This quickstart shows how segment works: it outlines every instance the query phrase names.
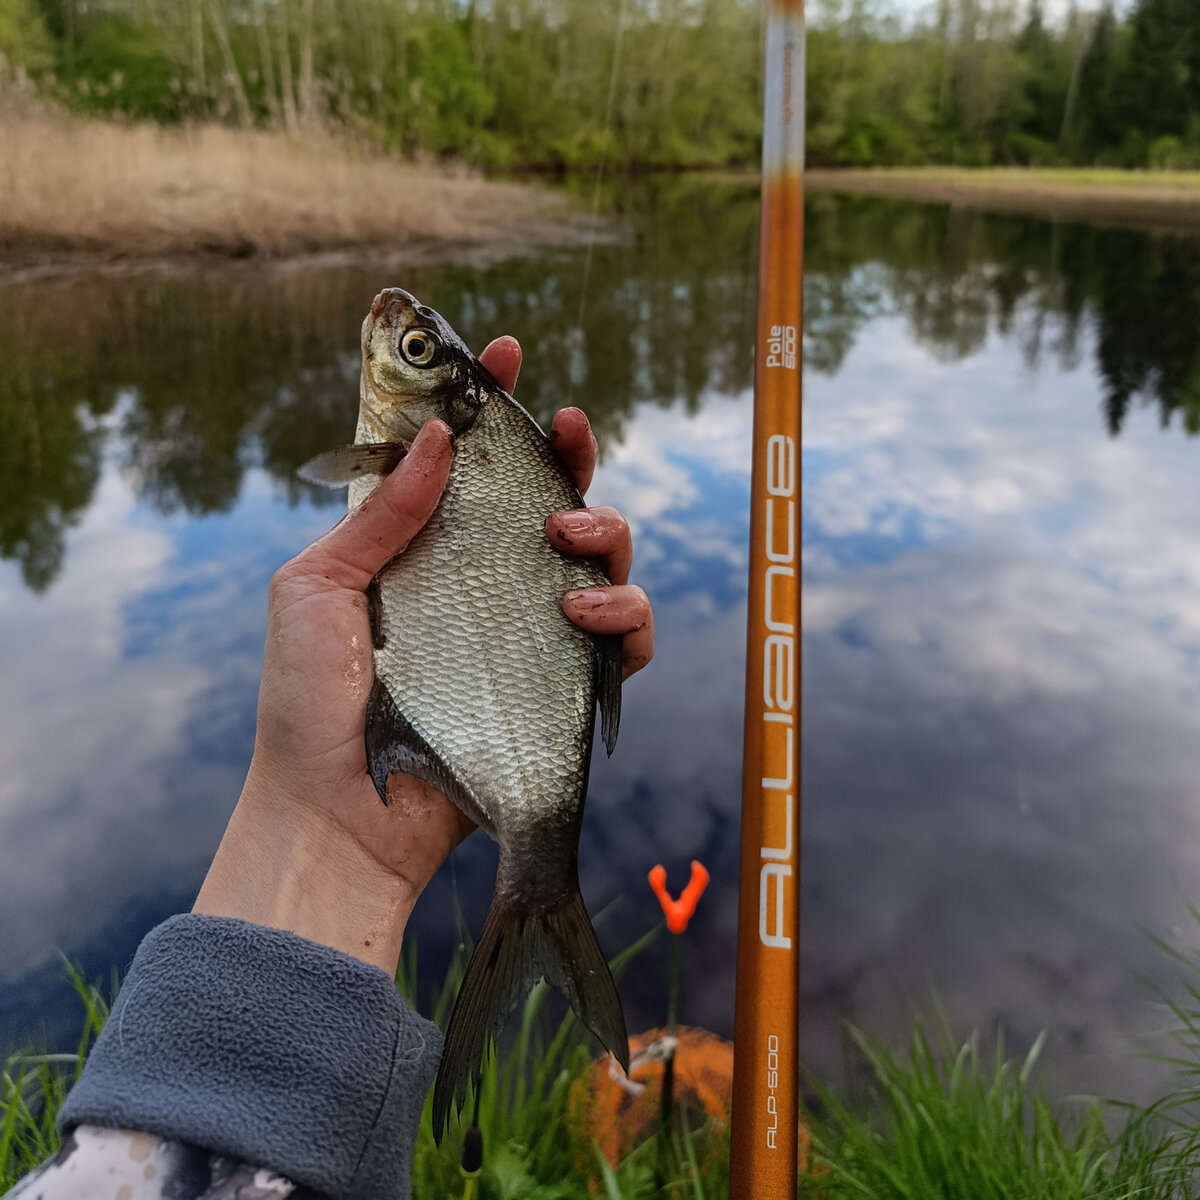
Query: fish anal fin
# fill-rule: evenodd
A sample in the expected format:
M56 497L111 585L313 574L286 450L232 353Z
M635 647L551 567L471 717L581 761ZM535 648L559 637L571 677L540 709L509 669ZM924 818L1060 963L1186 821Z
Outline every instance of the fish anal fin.
M558 904L548 908L522 909L509 904L498 888L461 985L446 1030L445 1045L434 1088L432 1119L435 1140L440 1142L452 1105L461 1112L470 1082L478 1087L485 1053L532 984L543 978L565 995L580 1018L627 1071L629 1063L628 1039L620 999L577 887Z
M445 794L462 812L495 838L493 825L469 790L414 727L398 706L382 680L377 675L367 701L365 738L368 772L383 803L387 805L387 779L392 772L404 772L424 781Z
M602 737L609 755L613 753L618 735L620 720L623 659L623 638L618 635L604 635L596 638L597 653L596 668L596 695L600 718Z

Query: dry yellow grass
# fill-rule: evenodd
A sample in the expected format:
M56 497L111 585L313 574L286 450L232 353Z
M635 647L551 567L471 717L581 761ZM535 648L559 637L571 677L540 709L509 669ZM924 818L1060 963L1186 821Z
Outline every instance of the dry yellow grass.
M55 112L0 113L0 256L10 261L76 253L140 257L196 252L285 255L368 244L386 253L421 244L526 246L578 240L581 223L565 213L558 197L536 187L489 181L463 169L408 164L321 134L295 140L280 134L207 125L180 129L76 120Z

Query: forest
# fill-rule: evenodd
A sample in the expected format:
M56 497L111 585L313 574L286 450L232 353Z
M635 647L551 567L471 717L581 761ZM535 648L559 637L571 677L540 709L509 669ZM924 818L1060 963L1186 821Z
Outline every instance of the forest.
M758 157L762 5L755 0L0 0L0 96L32 96L87 115L116 115L165 123L212 121L297 132L320 126L409 157L458 159L497 169L680 168L752 165ZM1125 9L1079 0L1062 19L1049 20L1039 0L932 0L921 17L901 19L884 0L809 0L807 49L808 159L811 165L1063 165L1169 169L1200 168L1200 13L1195 0L1136 0Z

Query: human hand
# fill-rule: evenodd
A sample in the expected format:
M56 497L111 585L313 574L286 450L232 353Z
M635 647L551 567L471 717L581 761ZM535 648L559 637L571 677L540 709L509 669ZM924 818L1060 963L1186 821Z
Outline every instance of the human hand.
M381 805L365 767L365 706L374 675L365 586L405 546L433 514L453 458L449 429L438 420L424 426L404 460L354 512L279 570L272 580L254 756L241 797L193 910L287 929L395 972L406 921L418 896L451 850L474 826L438 791L411 776L395 773L388 782L388 807ZM615 510L603 508L551 515L546 532L563 551L603 559L613 586L567 594L565 614L590 633L623 634L626 677L649 661L653 648L652 616L646 594L626 582L633 549L628 526ZM557 452L585 490L595 465L596 445L585 417L577 408L557 413L550 431ZM479 357L504 389L512 392L522 355L514 338L500 338Z

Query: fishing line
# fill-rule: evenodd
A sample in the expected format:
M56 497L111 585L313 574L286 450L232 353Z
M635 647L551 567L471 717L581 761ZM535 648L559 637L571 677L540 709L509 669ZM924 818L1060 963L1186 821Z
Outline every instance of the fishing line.
M583 326L595 240L595 234L602 186L605 172L606 159L603 154L597 167L581 285L580 301L576 324L576 330L581 341L583 336ZM602 129L602 146L606 146L611 129L622 42L626 0L620 0L617 17L612 61ZM567 407L571 406L576 388L576 371L568 364Z

